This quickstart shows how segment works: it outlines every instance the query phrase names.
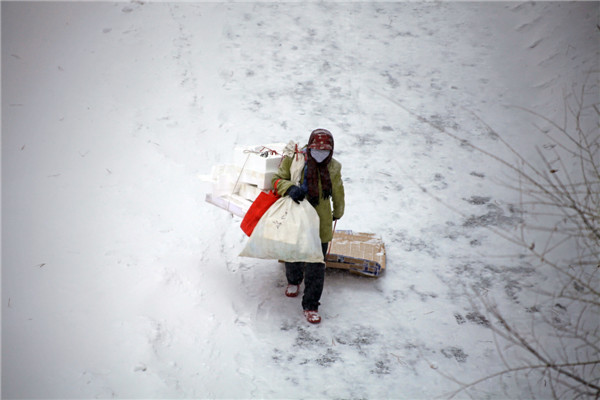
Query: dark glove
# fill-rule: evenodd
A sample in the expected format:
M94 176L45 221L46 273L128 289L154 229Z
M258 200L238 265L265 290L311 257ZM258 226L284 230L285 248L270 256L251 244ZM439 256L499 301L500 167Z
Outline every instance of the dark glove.
M304 190L298 186L294 185L293 185L286 191L286 195L289 195L295 202L299 204L303 199L304 201L305 195Z
M336 221L340 218L333 216L335 215L332 216L333 218L332 217L333 221Z

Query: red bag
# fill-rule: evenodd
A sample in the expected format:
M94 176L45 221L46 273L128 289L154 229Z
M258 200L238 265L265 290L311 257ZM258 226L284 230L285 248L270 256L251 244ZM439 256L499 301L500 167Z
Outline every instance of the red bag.
M254 229L260 219L271 206L274 203L281 197L276 194L277 181L275 184L275 190L269 191L268 193L262 192L259 194L246 213L241 223L241 228L247 236L251 236Z

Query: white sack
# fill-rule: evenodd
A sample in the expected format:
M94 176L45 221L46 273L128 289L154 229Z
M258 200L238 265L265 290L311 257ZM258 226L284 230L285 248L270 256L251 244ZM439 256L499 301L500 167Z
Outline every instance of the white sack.
M292 158L292 163L290 167L290 180L294 185L299 185L300 180L304 170L305 162L304 158L304 154L300 153L295 153L296 150L300 150L297 143L293 141L290 141L283 151L283 154L288 157Z
M275 202L260 219L239 256L266 259L273 259L291 262L324 262L319 232L319 217L315 209L306 199L298 204L288 196L284 196Z

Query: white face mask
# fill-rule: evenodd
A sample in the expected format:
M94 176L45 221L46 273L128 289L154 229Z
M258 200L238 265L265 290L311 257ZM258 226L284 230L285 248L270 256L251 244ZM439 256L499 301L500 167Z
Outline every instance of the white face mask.
M330 152L330 150L325 150L311 149L311 154L317 163L321 163L323 161L329 156Z

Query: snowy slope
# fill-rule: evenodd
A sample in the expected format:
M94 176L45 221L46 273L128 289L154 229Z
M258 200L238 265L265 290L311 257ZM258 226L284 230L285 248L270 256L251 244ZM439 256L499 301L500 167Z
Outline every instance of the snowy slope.
M542 278L523 258L502 256L516 251L485 229L485 225L517 228L522 216L514 207L518 195L496 183L504 175L500 166L418 119L411 111L477 145L511 159L484 121L525 154L535 155L534 116L510 106L520 106L548 116L562 115L564 93L583 83L589 70L598 69L598 3L133 3L2 3L2 395L7 398L430 398L454 391L458 385L438 373L449 373L468 382L502 367L486 317L476 313L462 287L485 288L502 307L525 321L535 301L526 288ZM311 130L320 126L333 132L346 190L346 213L337 228L380 233L387 246L387 271L377 281L328 270L321 308L324 323L311 327L302 318L299 300L284 298L285 277L278 262L237 257L245 241L238 219L203 201L210 187L197 179L214 165L230 162L234 145L307 140ZM486 381L472 394L479 398L531 397L530 388L508 379L502 385ZM419 185L466 215L457 214L420 189ZM532 393L543 398L550 394L541 384Z

